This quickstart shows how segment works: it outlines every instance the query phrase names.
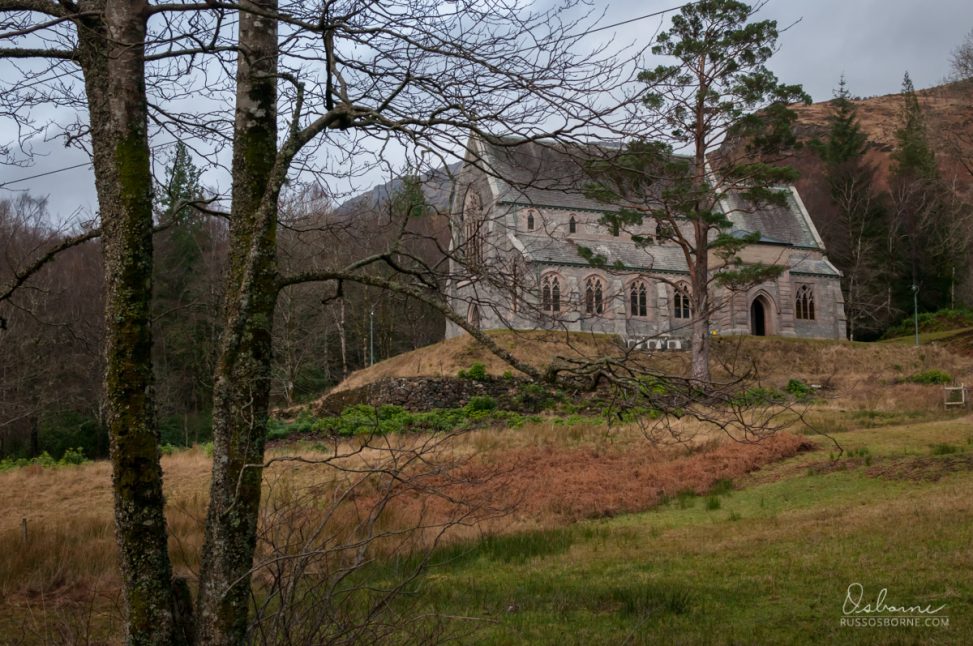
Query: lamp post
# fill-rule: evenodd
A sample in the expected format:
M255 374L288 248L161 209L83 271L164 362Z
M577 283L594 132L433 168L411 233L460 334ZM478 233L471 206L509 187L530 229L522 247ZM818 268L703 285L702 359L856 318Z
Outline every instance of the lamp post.
M914 316L915 338L915 346L919 347L920 343L919 331L918 316L918 301L917 299L919 287L913 282L912 289L914 297Z
M370 360L370 366L374 364L375 360L374 347L374 321L375 307L372 303L370 310L370 319L369 338Z

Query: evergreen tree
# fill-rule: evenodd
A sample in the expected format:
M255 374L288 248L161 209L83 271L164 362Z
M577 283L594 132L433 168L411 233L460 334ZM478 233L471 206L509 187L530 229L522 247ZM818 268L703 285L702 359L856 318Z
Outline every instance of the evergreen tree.
M963 236L956 229L958 215L949 198L950 189L945 185L939 174L935 153L929 142L921 106L910 77L906 72L903 82L901 123L896 133L896 148L892 156L890 184L890 203L892 211L892 238L896 247L892 270L899 278L893 291L900 308L910 312L913 306L913 290L917 290L920 310L933 311L950 305L954 278L964 267L966 250Z
M660 130L630 144L621 155L594 166L597 183L588 193L613 204L626 203L628 207L602 218L612 230L641 225L647 220L666 233L664 243L678 245L688 263L691 322L692 378L709 382L710 319L724 304L711 297L713 284L741 291L778 275L781 267L742 260L741 252L760 238L760 231L745 237L732 234L730 215L722 206L723 197L730 192L742 198L734 208L748 211L785 202L787 196L775 187L797 178L794 169L769 162L796 141L791 128L796 115L787 106L811 101L800 85L783 85L765 64L777 49L778 30L775 20L751 21L756 10L747 4L731 0L702 0L684 5L673 18L671 29L660 34L652 53L676 59L676 63L641 72L640 80L647 85L643 106ZM633 241L646 248L654 243L652 237L633 236ZM743 144L733 147L723 146L727 136ZM716 161L715 173L710 171L710 163ZM685 148L689 155L675 154ZM599 259L589 253L589 262Z
M210 409L212 360L214 352L215 319L219 304L203 269L207 257L212 255L212 240L203 215L191 204L204 198L200 182L201 171L194 163L187 147L178 142L166 170L166 175L156 209L158 222L166 228L158 237L155 253L155 283L153 313L157 328L154 351L160 415L159 421L164 442L179 443L195 441L205 433L205 413Z
M841 271L849 338L853 340L878 336L894 317L887 288L888 282L884 270L887 265L886 239L889 226L874 187L874 168L864 159L869 143L858 121L857 112L843 75L830 106L828 137L824 141L816 140L810 144L825 165L825 175L835 216L821 230L830 258Z
M868 142L867 137L862 131L857 116L857 110L851 98L844 75L842 75L838 87L830 104L831 112L828 117L829 133L828 139L824 142L816 141L812 144L816 152L829 168L837 167L847 162L860 160L865 154Z
M902 110L902 122L895 134L897 146L892 155L892 171L895 176L929 180L938 180L938 171L934 152L928 142L924 117L910 76L907 71L904 76L901 95L903 103Z

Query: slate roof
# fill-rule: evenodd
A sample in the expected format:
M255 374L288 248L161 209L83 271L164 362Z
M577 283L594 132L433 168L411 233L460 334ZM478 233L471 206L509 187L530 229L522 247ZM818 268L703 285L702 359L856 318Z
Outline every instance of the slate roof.
M584 196L584 187L591 181L584 168L587 159L609 156L618 148L596 144L565 144L550 140L525 142L510 138L499 138L488 142L481 140L484 162L492 177L497 201L503 203L525 204L570 210L611 211L618 208ZM760 231L762 243L821 248L820 242L811 229L812 225L789 187L781 187L787 194L787 206L754 208L747 205L741 196L732 194L724 196L722 206L733 224L733 234L742 235ZM621 247L612 249L620 254L626 253Z
M616 267L630 271L685 274L689 271L681 248L671 244L658 245L641 248L632 243L621 240L615 241L576 239L565 239L552 236L520 233L517 237L524 247L524 255L528 261L546 264L584 266L591 267L590 263L578 253L578 245L584 246L603 258L608 269ZM802 254L793 254L790 260L790 271L800 274L836 277L840 275L833 265L827 260L814 259Z
M605 259L608 269L619 263L626 270L687 273L687 265L681 249L673 245L661 245L641 249L631 242L578 239L574 240L542 235L519 234L518 238L524 245L526 258L531 261L549 264L559 264L591 266L588 261L578 254L578 245L584 246Z
M484 164L498 186L497 201L528 204L574 210L591 210L601 212L615 210L611 205L584 196L584 187L591 181L584 169L585 162L608 151L604 148L594 145L583 147L579 144L564 144L551 140L524 142L509 138L500 138L490 143L484 142Z
M816 275L834 277L838 277L842 274L828 260L812 259L793 256L791 260L790 272L794 273L808 275Z
M730 193L723 197L723 209L728 213L735 230L761 233L761 242L776 244L787 244L818 249L819 245L792 191L788 189L781 189L786 191L786 206L765 206L759 209L754 209L739 195Z

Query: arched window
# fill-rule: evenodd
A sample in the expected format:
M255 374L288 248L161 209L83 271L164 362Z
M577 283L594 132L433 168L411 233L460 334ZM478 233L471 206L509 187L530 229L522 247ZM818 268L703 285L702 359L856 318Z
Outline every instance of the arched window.
M549 312L555 313L560 311L560 293L559 280L557 276L550 275L543 277L542 284L542 311Z
M481 211L479 196L471 190L466 197L464 212L464 221L466 252L466 259L469 266L474 267L481 265L483 260L483 246L481 226L482 226Z
M600 315L604 313L604 291L601 279L594 277L590 277L585 282L585 310L586 314L591 314Z
M576 219L572 214L569 221L569 233L573 234L577 232L577 223Z
M815 313L813 287L809 285L802 285L797 292L795 304L796 318L803 320L815 320Z
M643 317L647 316L647 289L644 281L638 280L632 283L629 288L630 302L630 315L633 317Z
M526 222L527 230L532 231L535 226L535 219L534 210L528 211Z
M690 319L692 316L692 306L687 285L676 285L674 292L674 318L679 319Z
M481 327L481 323L480 312L478 307L475 303L471 303L468 309L467 317L467 321L471 327L478 329Z

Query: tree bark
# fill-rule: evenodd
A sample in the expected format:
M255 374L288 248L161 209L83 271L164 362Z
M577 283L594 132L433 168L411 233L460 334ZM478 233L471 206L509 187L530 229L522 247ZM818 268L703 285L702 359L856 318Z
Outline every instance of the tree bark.
M276 233L278 188L271 180L277 156L277 21L242 10L240 14L240 52L238 56L230 243L230 260L224 330L214 384L213 432L215 457L197 606L199 644L240 644L246 639L251 586L250 582L261 493L262 469L250 466L263 463L271 379L271 334L276 295ZM277 11L275 0L243 3L270 16Z
M126 636L130 644L178 644L174 630L171 567L167 550L167 536L157 427L155 423L150 318L152 259L152 192L144 70L147 6L143 0L108 0L88 5L86 14L78 19L78 50L88 98L96 185L101 216L106 284L105 306L106 326L106 414L109 433L116 529L120 551L127 615Z

